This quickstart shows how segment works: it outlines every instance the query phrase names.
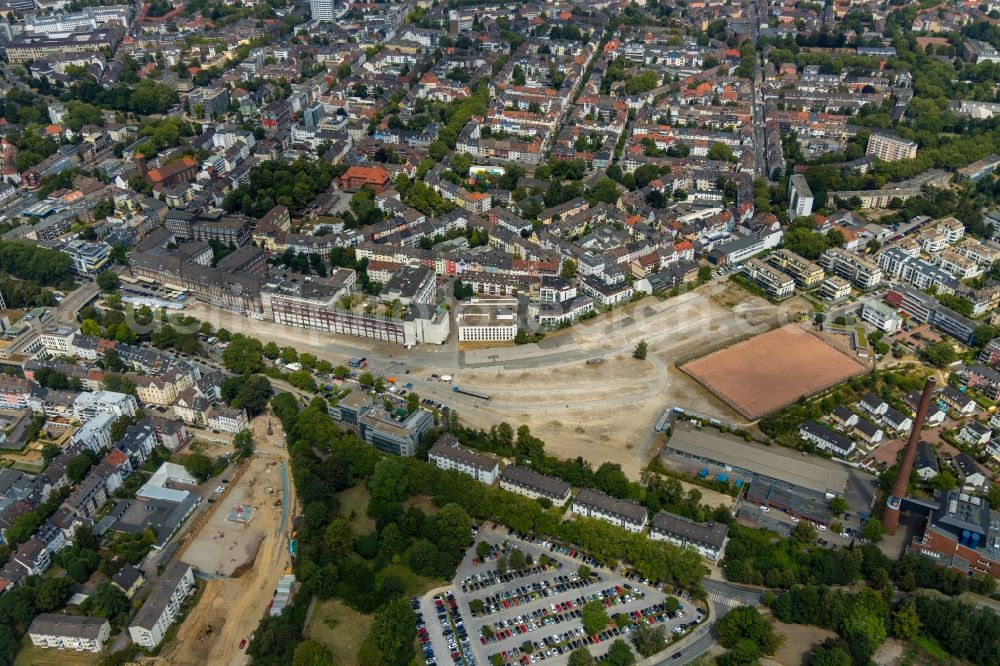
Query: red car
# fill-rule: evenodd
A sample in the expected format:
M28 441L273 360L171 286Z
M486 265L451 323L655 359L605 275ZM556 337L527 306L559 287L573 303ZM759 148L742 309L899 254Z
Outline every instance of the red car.
M240 640L239 649L244 649L247 643L247 640L245 639Z

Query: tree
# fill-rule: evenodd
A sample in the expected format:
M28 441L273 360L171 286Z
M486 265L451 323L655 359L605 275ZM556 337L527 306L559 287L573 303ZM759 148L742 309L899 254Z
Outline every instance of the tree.
M781 637L775 633L770 622L762 616L756 608L747 606L741 606L732 610L726 615L716 622L715 631L722 646L733 650L742 640L749 640L759 648L761 654L773 654L781 644Z
M127 619L131 605L127 596L117 587L105 581L99 584L95 592L82 603L80 607L89 617L107 617L114 627L122 626Z
M254 453L254 441L252 431L245 429L237 433L233 439L233 444L236 459L241 459L249 457Z
M577 572L579 577L583 579L589 578L593 574L589 566L582 564L578 568Z
M328 648L323 644L317 641L310 639L306 639L299 643L295 648L292 662L292 666L334 666L334 662L331 654Z
M873 518L872 519L868 519L862 529L862 536L869 541L873 543L877 543L882 539L884 532L880 521Z
M515 548L511 550L509 557L509 564L511 569L516 571L524 568L525 564L525 555L522 550Z
M310 371L303 369L289 373L288 378L288 382L294 387L304 391L315 392L317 388L316 383Z
M851 666L852 662L850 654L839 645L832 641L828 641L823 644L814 648L809 657L808 666Z
M613 643L609 651L606 656L605 662L611 666L631 666L636 663L635 655L629 647L627 643L621 639L617 639Z
M375 465L374 472L368 483L368 487L373 499L390 502L402 502L407 496L407 471L405 466L398 458L384 458Z
M81 325L81 334L90 337L100 337L102 332L99 324L92 319L84 319Z
M74 584L74 580L66 576L62 576L57 578L47 578L42 580L37 589L35 595L35 604L38 610L42 612L48 612L53 610L62 606L70 589Z
M412 391L406 395L406 409L408 414L412 414L418 410L420 405L420 398L418 394Z
M939 368L943 368L954 362L958 357L953 345L944 340L925 346L919 353L921 359L935 367Z
M238 374L250 374L258 372L263 368L263 345L259 340L235 333L222 355L223 364L231 371Z
M121 284L118 276L114 271L108 270L99 274L96 281L101 290L105 292L111 292L117 290Z
M186 471L196 478L199 482L203 482L211 476L215 465L213 460L207 455L200 453L190 453L183 457L182 463Z
M839 516L845 513L849 510L849 506L847 502L843 497L838 495L831 499L829 505L834 516Z
M913 599L907 599L901 603L892 616L892 632L898 638L908 641L912 641L918 635L920 627L920 619L916 609L916 605Z
M609 619L604 605L600 601L594 600L584 604L582 611L582 623L589 636L599 633L609 624Z
M416 634L416 617L407 600L399 598L389 602L376 612L366 642L370 647L369 651L363 647L358 656L362 666L407 666L413 657ZM370 660L366 655L374 656L375 660Z
M595 662L592 656L586 647L579 647L571 652L569 658L569 666L593 666Z
M711 267L707 265L704 265L699 268L698 273L698 281L702 283L706 283L710 280L712 275L712 271Z
M809 544L815 542L817 535L817 531L814 525L807 521L801 521L796 524L792 531L791 537L800 543Z
M710 148L708 152L708 158L712 160L721 161L733 162L737 160L728 145L720 142L715 142Z
M474 615L478 615L482 613L484 609L484 603L482 599L477 598L473 599L469 602L470 612Z
M507 573L509 565L509 561L507 555L502 555L496 559L496 571L499 575L503 575Z
M647 355L647 344L645 340L640 340L637 344L634 350L633 355L634 358L640 360L645 360Z
M220 387L222 400L234 408L246 410L251 417L263 413L273 392L270 382L266 376L260 375L254 375L249 377L228 377L222 380Z
M665 626L661 625L655 628L640 622L636 628L632 636L636 649L642 656L647 657L651 656L667 648L668 643Z
M41 454L46 465L47 465L61 453L62 449L57 445L47 441L42 447Z
M66 473L71 482L76 483L80 482L86 475L94 461L94 455L89 451L85 451L73 457L66 466Z
M577 265L575 261L571 259L567 259L563 261L560 274L564 279L568 280L575 276L577 269Z
M476 549L477 556L481 561L490 553L491 548L490 544L484 541L477 542Z

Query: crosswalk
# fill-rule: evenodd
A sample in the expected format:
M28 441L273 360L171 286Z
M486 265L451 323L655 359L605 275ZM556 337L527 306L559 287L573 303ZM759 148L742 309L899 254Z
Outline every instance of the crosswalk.
M742 602L736 599L714 592L709 592L708 595L709 599L715 603L731 607L742 606Z

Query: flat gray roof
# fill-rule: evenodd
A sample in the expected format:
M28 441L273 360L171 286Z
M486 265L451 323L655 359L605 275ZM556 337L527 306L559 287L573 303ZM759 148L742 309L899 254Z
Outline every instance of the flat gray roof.
M727 437L710 428L696 429L682 421L678 421L667 444L667 449L691 456L698 456L726 465L795 485L819 493L834 493L839 495L844 493L848 482L848 471L840 464L801 456L798 452L786 451L777 446L768 447L747 443L734 437Z

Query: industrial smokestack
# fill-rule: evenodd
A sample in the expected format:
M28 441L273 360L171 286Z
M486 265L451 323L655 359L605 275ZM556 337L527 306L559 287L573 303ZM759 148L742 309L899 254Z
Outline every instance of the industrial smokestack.
M907 493L908 482L913 466L921 430L926 419L929 407L936 385L936 379L933 375L927 378L919 401L915 419L910 432L908 441L901 460L898 473L882 517L882 524L886 532L894 535L899 523L901 502Z

